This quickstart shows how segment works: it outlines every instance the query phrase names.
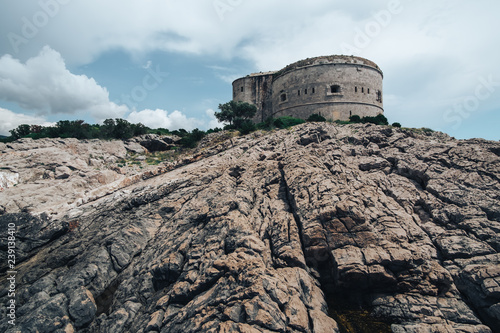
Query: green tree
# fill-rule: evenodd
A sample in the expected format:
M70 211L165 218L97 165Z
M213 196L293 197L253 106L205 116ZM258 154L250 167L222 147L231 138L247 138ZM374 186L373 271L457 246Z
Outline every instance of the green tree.
M44 127L43 127L40 125L31 125L30 128L30 133L34 133L38 134L43 132Z
M128 139L134 136L134 129L131 123L124 119L119 118L115 118L115 127L113 133L113 138L120 139Z
M20 125L15 129L8 131L10 132L13 139L16 140L20 138L24 137L30 134L31 133L31 129L30 125L25 124L21 124L23 125Z
M238 128L245 123L246 120L252 119L257 111L256 106L245 102L235 101L231 101L224 104L219 104L220 112L215 112L216 118L221 122L225 122L229 123L229 128Z
M90 138L90 126L82 120L68 121L70 120L65 120L61 121L58 121L56 125L56 130L57 134L56 136L63 138L69 138L86 139Z
M133 132L133 136L139 136L145 134L147 134L150 130L149 128L141 123L136 123L138 124L132 124Z
M113 138L114 133L114 129L116 125L114 120L112 119L107 119L105 120L104 120L103 124L100 128L100 134L102 138L109 139Z
M283 116L274 120L274 126L281 129L287 128L300 124L304 123L306 122L302 119L296 118L288 116Z

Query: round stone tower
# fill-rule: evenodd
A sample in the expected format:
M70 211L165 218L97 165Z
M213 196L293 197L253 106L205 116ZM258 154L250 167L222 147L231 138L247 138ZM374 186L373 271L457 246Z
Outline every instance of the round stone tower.
M291 116L306 119L312 114L317 113L328 119L337 120L348 120L351 115L368 116L374 116L383 113L382 83L383 79L383 74L379 67L371 61L360 57L335 55L305 59L292 64L276 72L252 74L233 82L233 100L246 102L256 105L259 111L254 121L262 121L269 117Z
M256 123L264 121L267 117L268 114L272 114L272 85L274 72L268 72L266 73L255 73L238 79L233 82L233 100L246 102L255 105L257 108L257 113L253 120Z

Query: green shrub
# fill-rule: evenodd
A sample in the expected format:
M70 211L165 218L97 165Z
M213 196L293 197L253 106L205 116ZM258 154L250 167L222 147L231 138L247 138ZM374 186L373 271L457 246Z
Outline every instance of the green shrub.
M375 117L363 117L362 121L367 122L373 123L377 125L389 125L388 119L382 114L379 114Z
M275 119L271 117L267 117L265 121L260 123L256 124L256 128L260 130L272 130L274 127L274 121Z
M256 127L254 123L250 120L245 120L239 125L238 129L240 133L240 134L245 135L250 133L256 130Z
M300 124L305 123L306 122L302 119L287 116L283 116L278 118L274 120L273 124L278 128L282 129L291 127Z
M361 118L359 115L353 115L349 118L349 122L352 123L370 123L378 125L387 125L389 124L387 118L382 114L378 114L377 116L373 117L369 116Z
M217 127L216 128L207 130L206 133L207 134L215 133L223 131L222 130L222 129Z
M401 124L399 122L395 122L391 125L394 127L401 128Z
M181 129L176 130L172 131L171 132L172 135L174 135L178 136L182 138L188 135L189 134L186 130L181 128Z
M307 121L310 122L325 122L326 120L327 119L318 114L312 114L308 117Z
M152 134L163 135L168 135L172 133L167 129L165 128L159 128L152 130L150 129L149 128L148 133Z
M350 115L349 121L352 123L361 123L361 119L359 115L352 115L351 117Z
M198 143L206 134L205 132L198 129L194 129L191 133L188 133L182 137L181 141L180 142L183 147L188 148L195 148Z

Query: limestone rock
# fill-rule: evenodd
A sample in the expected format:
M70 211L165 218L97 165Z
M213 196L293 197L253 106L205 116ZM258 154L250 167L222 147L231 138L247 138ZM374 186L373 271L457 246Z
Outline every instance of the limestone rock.
M0 191L17 185L19 181L19 175L18 173L7 170L4 170L0 171Z
M70 302L68 308L69 313L77 328L83 327L93 321L97 309L93 295L89 291L82 287L81 287L72 293Z
M148 134L135 138L131 139L130 142L137 142L143 147L152 152L162 151L166 151L179 144L181 138L174 135L170 136L161 135L153 134ZM131 150L129 142L127 149ZM133 150L137 151L137 147Z
M0 192L0 226L3 231L11 224L16 225L17 317L14 328L0 321L0 331L45 332L340 332L345 324L335 320L335 312L345 303L370 310L373 317L387 320L393 332L497 332L500 319L500 156L500 143L482 140L459 141L439 133L423 135L409 130L362 124L344 126L324 123L308 123L285 130L253 133L239 138L223 131L204 140L191 156L150 168L139 157L149 154L138 141L99 142L68 139L24 140L1 146L0 163L19 175L19 183ZM6 251L0 251L0 279L7 270ZM8 297L6 292L0 293L0 303L6 304ZM6 239L0 238L0 248L7 249Z

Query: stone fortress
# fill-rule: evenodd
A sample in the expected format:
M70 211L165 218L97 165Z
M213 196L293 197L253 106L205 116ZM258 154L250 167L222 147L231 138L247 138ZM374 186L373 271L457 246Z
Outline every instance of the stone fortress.
M382 89L383 74L380 68L372 61L357 56L332 55L305 59L289 65L278 71L251 74L233 81L233 100L247 102L256 106L257 112L253 122L261 122L270 117L291 116L306 119L312 114L319 114L327 119L336 120L348 120L351 115L368 116L375 116L384 112L383 106Z

